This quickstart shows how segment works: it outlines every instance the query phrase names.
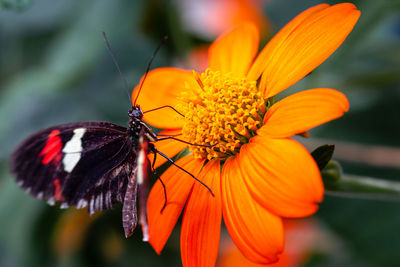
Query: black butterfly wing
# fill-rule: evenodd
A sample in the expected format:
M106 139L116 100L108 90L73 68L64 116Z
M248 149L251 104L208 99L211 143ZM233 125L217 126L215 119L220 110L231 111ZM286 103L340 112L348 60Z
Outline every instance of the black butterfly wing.
M89 204L91 213L97 210L111 208L114 203L123 201L126 188L127 178L134 170L134 163L135 157L130 139L127 134L127 128L106 122L79 122L56 126L41 131L27 138L13 153L11 159L11 171L15 174L18 184L35 197L45 199L51 204L58 202L62 203L61 207L76 205L79 209Z
M136 160L136 155L134 151L131 151L123 162L106 174L95 184L90 191L86 193L84 197L78 197L75 205L79 208L85 207L87 204L89 207L89 214L95 213L93 212L112 208L117 202L123 203L126 196L127 188L130 177L135 179L137 169L134 164ZM133 204L136 212L136 196L137 192L135 187L132 193L134 201L135 200ZM132 216L136 216L135 212Z

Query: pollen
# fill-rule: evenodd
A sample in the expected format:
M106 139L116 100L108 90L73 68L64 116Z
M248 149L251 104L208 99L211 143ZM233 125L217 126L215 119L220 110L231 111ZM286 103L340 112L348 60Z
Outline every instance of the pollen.
M256 81L249 81L245 78L238 78L229 73L222 73L208 69L201 74L193 72L195 82L195 86L185 85L189 87L181 97L181 109L186 119L182 130L183 138L191 144L189 148L195 158L211 160L215 158L222 159L232 156L239 152L241 146L249 142L250 138L256 135L256 131L262 126L262 122L269 103L263 98L262 93L258 90Z

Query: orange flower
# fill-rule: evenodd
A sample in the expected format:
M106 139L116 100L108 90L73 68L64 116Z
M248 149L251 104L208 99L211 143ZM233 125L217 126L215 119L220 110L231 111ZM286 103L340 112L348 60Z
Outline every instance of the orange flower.
M268 1L262 0L183 0L177 0L178 8L180 11L185 28L203 36L206 37L212 36L213 37L217 36L225 30L231 28L241 22L246 21L256 24L263 32L268 30L269 26L269 22L262 12L264 4Z
M323 186L317 165L304 147L290 137L341 116L349 107L347 99L343 94L333 89L319 88L296 93L274 104L273 96L292 85L316 68L339 47L354 26L361 14L353 4L345 3L332 6L324 3L304 11L283 28L265 47L257 57L259 37L257 28L253 24L243 23L219 38L210 46L208 69L202 73L172 68L155 69L149 73L138 100L144 111L165 105L171 105L180 111L184 117L169 109L146 113L145 121L156 127L166 129L162 134L180 134L180 138L197 145L189 146L190 154L180 159L176 163L205 183L213 192L214 196L202 185L185 173L173 166L166 170L162 176L168 196L168 206L160 213L165 198L160 181L155 182L148 199L148 217L150 242L157 253L161 252L184 207L181 234L181 254L183 266L214 266L217 259L222 218L234 243L247 258L256 263L274 263L283 249L284 237L281 217L295 218L307 216L314 213L323 197ZM156 142L157 149L172 157L187 146L183 143L169 140ZM211 147L200 147L199 145L215 145Z
M323 242L320 230L317 223L311 220L308 219L304 220L285 220L283 221L285 233L285 251L281 254L278 262L271 264L258 264L247 260L233 244L229 237L223 234L221 236L221 247L220 256L217 262L217 267L260 267L264 266L275 267L292 267L303 266L307 261L315 250L318 242Z

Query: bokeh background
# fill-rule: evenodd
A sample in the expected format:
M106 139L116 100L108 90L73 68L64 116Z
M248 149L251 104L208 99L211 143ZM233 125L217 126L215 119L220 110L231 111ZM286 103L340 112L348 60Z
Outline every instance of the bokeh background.
M170 39L155 58L152 68L164 66L193 66L194 52L210 43L225 25L211 16L216 10L228 11L227 7L214 4L221 1L177 0L115 1L103 0L0 0L0 266L181 266L179 250L179 225L159 257L148 244L141 242L140 228L131 238L125 239L121 223L121 207L89 217L86 211L60 210L26 194L16 184L8 169L9 156L15 146L24 138L38 130L52 125L75 121L103 120L126 125L129 101L118 73L107 51L100 31L106 32L125 77L132 88L139 81L157 45L166 34ZM289 89L286 93L317 87L330 87L344 92L350 100L351 109L344 117L312 130L310 138L300 140L311 150L324 143L337 143L334 159L341 163L345 173L400 181L400 0L360 0L352 1L362 12L361 18L343 45L324 63L311 74ZM316 215L305 220L287 222L288 232L288 251L281 266L400 266L400 201L390 201L372 198L334 196L328 194ZM255 13L248 13L263 26L263 43L296 15L307 8L322 2L309 0L252 1ZM218 266L244 266L233 249L225 230L223 230ZM323 1L332 4L342 1Z

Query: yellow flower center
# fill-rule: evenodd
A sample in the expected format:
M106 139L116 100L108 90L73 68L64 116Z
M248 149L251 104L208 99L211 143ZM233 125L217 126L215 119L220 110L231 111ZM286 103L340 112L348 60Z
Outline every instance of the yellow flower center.
M193 72L195 80L197 81L198 86L188 88L181 98L182 101L181 108L186 119L182 132L184 139L192 144L189 149L196 158L206 159L210 160L214 158L224 159L239 152L241 145L248 143L250 138L256 135L256 130L262 126L262 121L269 102L264 100L262 93L258 90L256 81L249 81L244 78L239 78L235 77L231 74L225 74L207 69L205 72L200 74Z

